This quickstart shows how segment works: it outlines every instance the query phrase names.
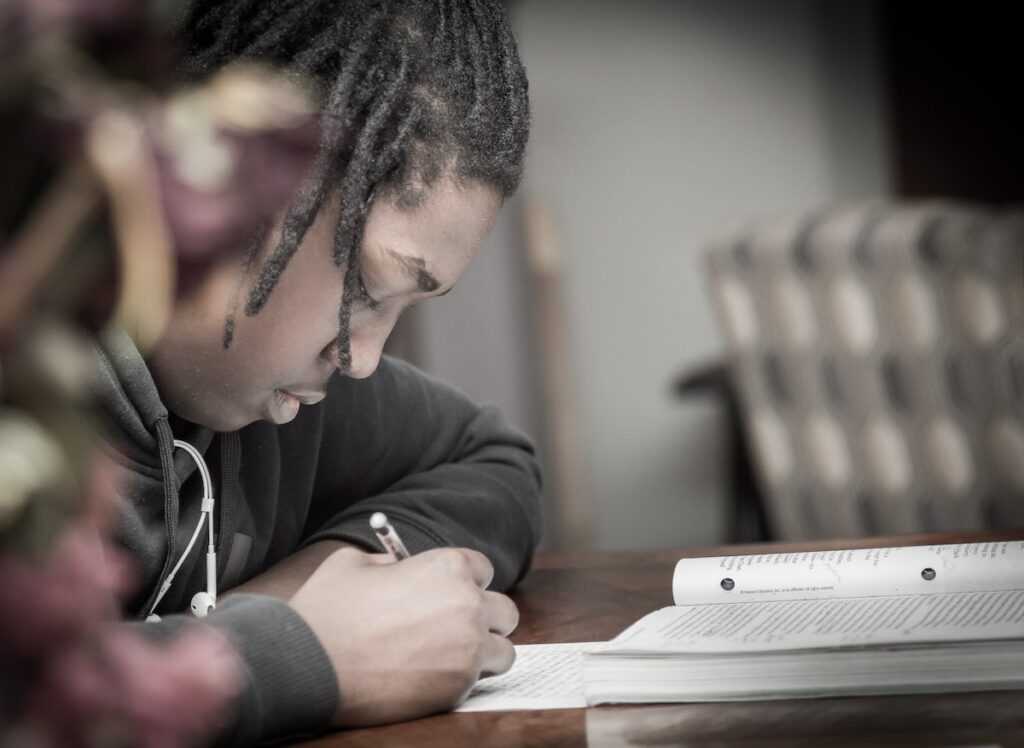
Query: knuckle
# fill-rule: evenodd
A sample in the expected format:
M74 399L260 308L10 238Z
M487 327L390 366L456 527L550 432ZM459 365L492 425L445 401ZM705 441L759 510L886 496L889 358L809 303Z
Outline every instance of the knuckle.
M514 664L516 659L516 652L514 646L511 641L502 637L494 637L494 642L491 649L490 660L484 670L484 674L489 675L499 675L508 672Z
M467 550L466 554L472 554L472 558L476 560L476 562L486 573L488 577L492 577L494 572L493 565L487 556L477 551Z
M445 572L453 576L462 577L469 575L471 571L470 561L463 553L456 549L440 549L435 556L435 563Z
M504 636L510 634L519 624L519 610L515 603L508 597L502 594L490 592L487 604L491 614L492 626L496 632Z
M469 633L449 651L448 663L454 676L471 680L475 680L478 676L487 653L485 640L474 632Z
M469 587L464 587L462 592L457 599L458 608L463 617L477 629L480 629L486 613L486 602L483 596L477 589Z
M509 671L515 663L517 655L513 644L507 639L502 639L503 645L501 648L501 658L499 662L499 669L495 672L502 673Z
M460 702L476 683L479 677L479 667L474 668L467 668L456 681L456 691L458 692L455 698L456 703Z
M517 628L520 620L520 613L518 608L514 602L509 598L504 598L507 602L507 620L509 627L509 633Z

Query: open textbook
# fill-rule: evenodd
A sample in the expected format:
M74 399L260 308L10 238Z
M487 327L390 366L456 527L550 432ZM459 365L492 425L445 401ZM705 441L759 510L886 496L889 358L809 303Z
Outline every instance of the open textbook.
M508 674L483 680L459 711L565 708L602 703L743 700L873 694L1024 688L1024 542L1017 541L683 559L677 563L673 577L673 606L650 613L609 642L517 645L518 661Z
M582 682L587 703L743 700L871 694L1024 688L1024 542L1017 541L683 559L677 563L673 578L673 605L646 615L611 641L594 646L582 657Z

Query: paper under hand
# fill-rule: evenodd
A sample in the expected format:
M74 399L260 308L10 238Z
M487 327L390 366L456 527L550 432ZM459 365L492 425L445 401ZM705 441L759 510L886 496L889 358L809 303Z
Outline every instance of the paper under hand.
M481 680L457 711L490 711L577 708L585 708L581 676L582 654L597 643L560 643L560 644L516 645L516 661L509 673Z

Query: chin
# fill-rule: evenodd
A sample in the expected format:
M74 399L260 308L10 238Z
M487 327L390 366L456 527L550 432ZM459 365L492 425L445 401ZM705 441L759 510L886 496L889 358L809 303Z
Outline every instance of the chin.
M226 419L222 422L220 427L215 427L215 431L226 432L236 431L264 419L257 416L246 417L242 416L231 419Z
M225 413L212 413L208 411L195 418L186 418L192 422L217 432L231 432L236 431L261 419L257 416L247 416L239 414Z

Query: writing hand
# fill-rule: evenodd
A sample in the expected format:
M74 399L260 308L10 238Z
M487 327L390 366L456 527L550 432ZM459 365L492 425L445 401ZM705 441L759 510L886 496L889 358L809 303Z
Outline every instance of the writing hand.
M507 637L518 623L518 610L507 596L486 590L493 576L493 567L482 554L466 549L434 549L394 564L381 557L346 548L332 553L299 589L290 602L320 639L338 676L341 698L334 722L338 726L368 725L399 721L453 708L460 703L480 676L507 672L514 660L514 650Z

